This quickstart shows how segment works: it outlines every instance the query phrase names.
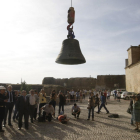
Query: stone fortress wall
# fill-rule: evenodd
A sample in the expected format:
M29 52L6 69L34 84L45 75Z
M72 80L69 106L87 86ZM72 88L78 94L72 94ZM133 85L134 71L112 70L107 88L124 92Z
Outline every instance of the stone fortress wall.
M95 89L108 89L112 90L116 88L125 88L125 75L99 75L98 74L97 79L92 77L83 77L67 78L60 79L60 78L46 77L43 79L42 84L27 84L31 86L31 88L36 89L39 93L41 89L44 88L49 95L54 88L57 92L58 94L59 90L63 90L64 93L65 91L73 89L75 91L77 91L79 89L84 89L88 90ZM20 90L21 84L10 84L12 85L14 90ZM0 83L0 84L6 87L11 83ZM119 85L117 86L119 87L114 87L115 84Z
M125 69L126 77L126 90L132 92L140 93L140 45L138 46L132 46L127 50L128 54L128 59L126 59L126 65Z
M88 89L86 90L93 89L109 89L111 90L115 88L114 85L116 84L118 85L117 88L123 88L125 89L125 75L99 75L98 74L97 79L92 77L81 77L73 78L67 79L69 78L61 79L56 79L52 77L45 77L42 82L43 85L50 85L48 84L54 85L58 85L63 86L70 89L73 88L74 90L83 89Z

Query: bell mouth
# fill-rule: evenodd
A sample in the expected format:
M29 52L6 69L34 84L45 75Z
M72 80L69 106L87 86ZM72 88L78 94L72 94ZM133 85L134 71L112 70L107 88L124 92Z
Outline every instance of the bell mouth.
M75 39L65 39L62 43L61 51L60 52L55 62L61 64L69 65L73 65L82 64L86 62L86 61L82 53L80 48L79 41Z
M59 64L72 65L76 65L85 63L87 61L75 59L61 59L61 61L57 60L55 62Z

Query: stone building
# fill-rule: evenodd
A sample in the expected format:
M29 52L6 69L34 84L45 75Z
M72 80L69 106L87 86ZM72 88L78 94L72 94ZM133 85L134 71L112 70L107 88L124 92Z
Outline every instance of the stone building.
M110 89L111 90L115 88L125 89L125 75L99 75L97 76L96 89Z
M128 59L124 60L127 61L124 63L126 63L125 67L126 79L126 89L127 91L139 93L140 91L140 45L138 46L132 46L127 50L128 54Z

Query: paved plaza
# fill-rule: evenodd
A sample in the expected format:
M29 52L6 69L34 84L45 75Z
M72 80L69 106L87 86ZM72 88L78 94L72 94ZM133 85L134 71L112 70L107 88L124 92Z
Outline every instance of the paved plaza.
M52 139L65 140L114 140L140 140L140 132L135 131L134 129L135 127L130 125L130 121L131 115L126 112L127 109L129 104L129 101L123 100L121 100L120 104L118 101L114 101L113 97L112 96L110 101L108 101L107 107L111 114L114 113L118 113L120 116L120 118L109 118L104 109L103 107L100 114L96 114L97 108L95 110L95 121L88 121L87 118L88 114L87 105L88 101L83 99L83 103L76 103L80 106L81 110L80 118L78 120L74 118L71 114L71 110L72 104L70 105L66 105L65 108L65 114L67 114L70 118L70 122L67 124L62 124L57 121L59 120L53 119L51 123L47 122L40 122L34 121L34 123L29 123L29 130L25 131L24 127L20 130L18 130L17 120L16 122L12 122L13 126L14 127L9 127L8 125L4 128L5 132L4 134L0 134L0 140L10 140L8 139L17 140L48 140ZM58 112L58 105L56 108L56 112Z

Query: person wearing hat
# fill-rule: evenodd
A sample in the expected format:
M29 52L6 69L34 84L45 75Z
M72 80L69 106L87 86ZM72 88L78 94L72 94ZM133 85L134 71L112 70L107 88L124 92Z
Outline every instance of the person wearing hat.
M6 88L4 86L0 86L0 132L4 132L4 130L2 130L2 122L4 118L5 112L5 104L8 100L6 96L4 95L5 93Z

